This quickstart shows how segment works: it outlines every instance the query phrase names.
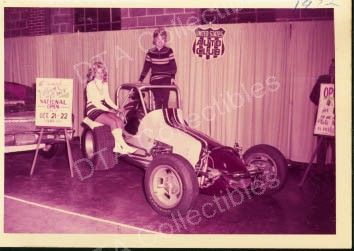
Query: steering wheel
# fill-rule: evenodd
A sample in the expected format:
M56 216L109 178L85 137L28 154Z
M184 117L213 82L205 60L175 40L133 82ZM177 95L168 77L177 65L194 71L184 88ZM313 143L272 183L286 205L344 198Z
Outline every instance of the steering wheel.
M130 101L132 102L128 102L128 100L133 98L135 94L134 91L134 89L131 89L128 94L124 101L123 102L122 106L123 110L122 112L117 112L117 116L126 124L127 122L126 116L129 110L130 110L135 107L131 105L137 101L135 100Z
M118 111L116 112L116 116L121 119L124 123L125 125L127 122L126 115L127 111L123 108L123 111L122 112Z

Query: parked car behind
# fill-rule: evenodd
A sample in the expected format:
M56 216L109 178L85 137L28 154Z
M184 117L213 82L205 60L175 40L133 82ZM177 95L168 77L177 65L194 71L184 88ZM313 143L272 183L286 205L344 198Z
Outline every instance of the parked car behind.
M40 132L40 128L35 127L35 85L31 86L27 86L17 83L9 82L5 81L4 89L5 99L5 153L10 153L14 152L35 150L36 148ZM49 128L44 130L43 137L40 146L40 154L46 158L50 158L58 154L65 152L65 136L63 130L53 129Z

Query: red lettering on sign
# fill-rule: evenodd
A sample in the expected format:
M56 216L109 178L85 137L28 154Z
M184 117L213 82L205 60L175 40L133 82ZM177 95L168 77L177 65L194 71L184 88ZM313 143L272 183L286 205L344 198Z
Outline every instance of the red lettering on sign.
M333 96L334 96L334 88L332 87L326 87L324 90L324 97Z

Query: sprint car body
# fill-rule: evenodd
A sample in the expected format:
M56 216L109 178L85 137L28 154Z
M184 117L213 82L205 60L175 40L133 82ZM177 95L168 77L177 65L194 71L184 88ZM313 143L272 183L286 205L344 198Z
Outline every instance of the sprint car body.
M287 162L280 151L269 145L257 145L250 148L243 154L237 143L232 147L226 146L198 130L191 128L185 120L181 108L180 92L177 86L173 85L153 86L144 84L128 83L120 86L116 94L117 104L125 110L124 117L125 121L124 136L127 143L139 149L135 153L118 157L144 168L145 172L144 186L147 199L153 208L162 215L170 215L178 211L183 215L192 207L196 197L200 192L208 194L221 195L228 189L252 189L258 194L266 194L281 189L287 176ZM99 166L100 158L113 165L118 162L110 161L117 157L111 151L114 143L108 127L85 118L84 123L86 128L82 136L82 147L84 155ZM169 91L168 100L168 106L161 109L156 109L154 101L154 91ZM104 147L109 150L97 154Z

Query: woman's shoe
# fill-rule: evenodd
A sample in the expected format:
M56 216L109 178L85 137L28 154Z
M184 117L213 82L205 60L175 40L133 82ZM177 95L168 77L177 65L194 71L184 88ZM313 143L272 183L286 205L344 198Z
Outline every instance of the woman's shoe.
M115 141L115 145L113 149L113 153L114 152L122 154L127 154L135 152L138 149L136 148L131 146L126 143L123 137L123 133L121 128L114 128L116 129L112 130L112 134L114 137Z

